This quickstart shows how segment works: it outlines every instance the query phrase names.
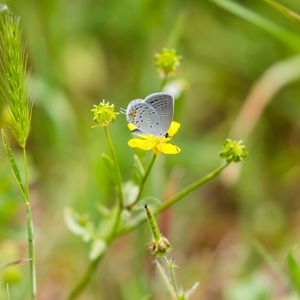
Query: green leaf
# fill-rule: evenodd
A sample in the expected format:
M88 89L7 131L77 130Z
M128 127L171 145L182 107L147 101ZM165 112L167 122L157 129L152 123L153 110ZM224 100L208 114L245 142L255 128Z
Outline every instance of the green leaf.
M16 161L13 154L8 142L6 136L4 129L2 129L1 132L3 144L4 145L8 160L9 160L11 168L16 180L18 186L21 192L23 198L26 203L28 200L26 194L25 189L23 185L19 170L17 166Z
M135 200L137 196L139 191L139 187L135 184L134 183L134 182L130 180L130 181L125 182L123 185L123 191L124 205L126 206L132 204Z
M85 242L87 242L91 240L95 235L94 225L92 223L88 215L86 214L81 215L68 206L67 208L65 208L64 214L65 222L70 231L76 235L81 236Z
M95 239L92 244L91 249L89 254L89 258L90 260L94 260L98 258L100 256L106 251L107 247L106 241L102 239Z
M143 165L139 157L137 156L139 155L134 154L134 167L136 171L136 173L138 177L139 178L143 178L143 175L144 177L145 171Z
M288 267L290 274L291 281L292 281L295 288L299 296L300 296L300 269L299 265L295 259L291 251L290 251L287 257L287 261Z
M118 213L118 209L119 208L115 207L111 209L109 213L106 217L102 219L97 229L96 233L98 238L102 239L106 239L110 234L115 223L116 215Z

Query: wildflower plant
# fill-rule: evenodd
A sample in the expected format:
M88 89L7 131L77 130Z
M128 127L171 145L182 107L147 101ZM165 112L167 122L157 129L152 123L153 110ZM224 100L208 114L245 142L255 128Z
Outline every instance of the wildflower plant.
M123 182L122 176L113 142L109 132L109 126L113 126L112 122L125 119L118 118L113 104L103 100L99 105L94 105L91 111L95 124L91 127L102 127L109 150L109 154L102 155L109 169L114 175L114 181L116 189L115 203L109 208L102 206L98 207L101 214L99 223L94 223L86 213L82 215L67 207L65 213L66 224L73 233L80 236L86 242L90 243L90 262L85 273L69 294L68 299L77 299L82 292L87 286L94 274L102 258L109 249L110 244L121 236L132 231L148 220L154 240L151 245L152 253L156 259L157 266L168 286L173 299L188 299L195 287L190 292L183 292L177 288L175 277L173 260L166 257L171 247L168 240L160 234L154 216L170 207L198 188L216 177L233 161L242 161L245 157L245 149L241 142L231 141L230 145L226 142L220 156L226 160L221 166L182 189L177 193L164 201L151 202L144 192L145 187L155 162L161 155L180 154L181 150L174 142L173 138L180 128L180 123L173 121L165 137L158 137L147 134L137 134L133 137L129 137L128 146L152 153L152 157L146 166L142 163L137 154L133 155L134 164L139 181L137 185ZM162 76L161 91L178 68L181 57L173 50L165 49L155 56L155 65ZM135 129L134 124L128 124L130 132Z
M22 41L22 37L20 23L20 19L10 13L6 13L1 20L1 31L0 35L1 51L1 62L0 66L1 72L1 97L7 107L10 116L8 126L15 140L23 150L23 167L24 173L22 177L4 129L1 130L2 139L9 162L14 175L26 208L27 233L28 237L28 247L30 282L30 291L31 299L36 299L36 285L35 262L33 231L33 227L30 196L26 146L29 134L30 128L32 108L32 103L29 98L26 86L27 71L27 58L24 45Z

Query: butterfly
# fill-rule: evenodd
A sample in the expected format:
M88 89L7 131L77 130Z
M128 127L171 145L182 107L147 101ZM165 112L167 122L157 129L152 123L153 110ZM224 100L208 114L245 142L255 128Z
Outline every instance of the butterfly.
M131 101L128 105L125 113L128 122L136 126L132 133L137 134L146 134L155 136L160 137L168 137L167 133L173 119L174 111L174 100L173 96L168 93L162 92L149 94L145 99L138 99Z

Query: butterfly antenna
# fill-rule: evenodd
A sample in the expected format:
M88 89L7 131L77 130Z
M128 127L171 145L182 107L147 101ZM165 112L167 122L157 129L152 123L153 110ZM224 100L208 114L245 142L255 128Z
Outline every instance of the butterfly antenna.
M126 109L122 108L120 108L120 113L122 114L126 114Z

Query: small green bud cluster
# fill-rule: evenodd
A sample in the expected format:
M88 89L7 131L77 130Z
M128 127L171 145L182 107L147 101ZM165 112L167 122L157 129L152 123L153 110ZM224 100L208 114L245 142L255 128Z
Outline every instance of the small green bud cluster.
M164 48L161 52L155 55L155 65L162 77L164 78L168 77L169 74L174 74L179 66L181 60L181 56L177 54L175 50L171 49L168 49Z
M105 102L105 100L104 100L98 105L93 105L93 107L91 110L91 111L93 114L93 120L99 125L103 126L107 126L115 120L118 113L114 111L114 104L110 104L109 102Z
M157 258L163 256L167 253L171 246L170 243L166 237L161 236L160 240L158 241L153 240L150 249L151 251L153 256L154 256Z
M231 162L239 162L246 158L248 154L246 148L243 144L243 142L242 140L238 141L230 140L232 139L227 139L224 144L222 151L220 152L220 156L225 159L228 163Z

